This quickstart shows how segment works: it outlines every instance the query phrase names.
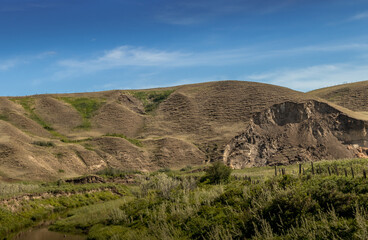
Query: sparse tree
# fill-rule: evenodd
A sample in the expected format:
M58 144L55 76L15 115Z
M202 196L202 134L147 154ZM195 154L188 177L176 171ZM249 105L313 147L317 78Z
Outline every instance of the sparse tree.
M228 182L232 171L232 169L224 164L224 163L220 161L216 161L206 170L206 174L204 177L204 181L207 181L212 184L216 184Z

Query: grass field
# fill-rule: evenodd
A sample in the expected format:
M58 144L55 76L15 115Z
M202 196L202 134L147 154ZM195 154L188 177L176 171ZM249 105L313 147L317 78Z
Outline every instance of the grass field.
M163 169L153 173L125 172L111 169L98 173L105 179L116 179L134 176L135 183L128 185L116 182L108 183L72 184L63 182L51 183L0 183L1 200L0 234L3 238L45 219L52 213L56 214L50 229L54 231L67 232L86 235L88 239L368 239L368 181L363 173L368 167L368 159L348 159L335 161L323 161L303 164L300 169L298 164L278 167L276 177L274 167L267 167L233 170L228 180L225 176L219 183L210 182L208 166L194 167L188 166L180 170Z

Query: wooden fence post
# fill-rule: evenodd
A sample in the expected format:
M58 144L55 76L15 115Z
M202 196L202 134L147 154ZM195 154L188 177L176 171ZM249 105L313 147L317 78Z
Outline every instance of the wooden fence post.
M331 171L329 166L328 165L328 171L330 177L331 175Z
M302 171L302 164L299 164L299 175L301 175Z
M277 176L277 168L276 164L274 168L275 170L275 176Z
M345 177L347 177L347 171L344 167Z
M311 162L312 174L314 175L315 174L314 169L313 162Z
M352 166L351 168L352 178L354 178L354 171Z
M366 179L366 171L367 170L363 169L363 178Z

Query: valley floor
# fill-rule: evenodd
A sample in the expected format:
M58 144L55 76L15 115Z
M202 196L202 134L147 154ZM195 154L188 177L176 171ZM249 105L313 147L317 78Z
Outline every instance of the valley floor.
M322 161L310 164L283 166L278 168L270 167L252 168L232 171L230 178L225 177L228 170L224 165L212 172L202 167L187 167L177 171L166 169L151 173L126 173L111 169L100 173L105 182L81 184L77 181L68 183L61 181L53 183L0 183L0 238L13 237L18 232L46 220L51 221L50 230L85 235L89 239L368 239L368 181L365 174L368 169L368 159L350 159L350 160ZM119 183L118 179L125 179L135 177L131 184Z

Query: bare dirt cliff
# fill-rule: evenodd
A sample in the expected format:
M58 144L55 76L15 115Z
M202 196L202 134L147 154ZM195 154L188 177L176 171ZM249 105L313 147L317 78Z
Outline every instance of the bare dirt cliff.
M248 125L241 134L234 137L225 148L223 159L225 162L234 168L240 168L256 166L275 165L287 164L297 162L313 161L323 159L333 159L359 157L367 157L368 138L367 134L368 122L350 117L346 114L338 110L326 103L313 100L302 102L286 102L274 105L266 110L256 113Z

